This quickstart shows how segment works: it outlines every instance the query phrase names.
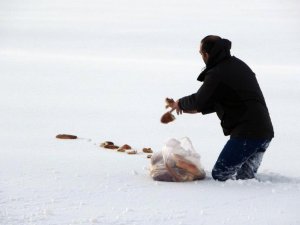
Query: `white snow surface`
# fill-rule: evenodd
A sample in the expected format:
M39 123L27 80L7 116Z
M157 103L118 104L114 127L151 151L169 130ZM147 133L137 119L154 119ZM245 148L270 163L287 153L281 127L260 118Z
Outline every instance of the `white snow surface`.
M300 41L300 3L295 0L212 1L104 0L13 0L7 1L1 0L0 5L0 217L0 225L60 225L93 224L117 225L128 224L146 225L159 224L173 225L214 224L293 225L300 224L300 169L299 165L300 153L299 124L300 106ZM201 84L195 80L204 65L198 53L199 41L208 34L217 34L232 40L232 53L246 62L255 71L268 105L275 131L275 137L265 155L256 180L217 182L211 178L210 172L221 150L228 138L223 135L216 115L178 115L176 121L167 125L161 124L159 120L164 111L164 97L178 98L195 92ZM149 175L149 161L145 154L129 155L99 148L100 143L109 139L120 145L128 143L138 150L148 146L159 152L168 138L178 138L188 136L201 157L201 161L208 175L204 181L181 183L154 182ZM79 140L59 140L54 137L62 132L78 135Z

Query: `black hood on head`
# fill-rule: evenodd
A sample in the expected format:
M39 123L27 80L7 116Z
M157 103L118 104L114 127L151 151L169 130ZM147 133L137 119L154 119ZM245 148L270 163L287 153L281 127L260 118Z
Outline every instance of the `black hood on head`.
M230 51L231 47L231 41L230 41L226 39L222 39L218 41L217 41L211 50L211 51L209 54L209 58L205 68L204 71L201 72L197 80L202 81L204 81L205 75L207 71L216 65L220 62L227 58L231 57Z

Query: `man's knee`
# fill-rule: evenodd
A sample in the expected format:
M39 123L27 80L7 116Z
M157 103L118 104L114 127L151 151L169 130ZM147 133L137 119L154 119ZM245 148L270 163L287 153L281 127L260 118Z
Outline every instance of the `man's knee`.
M250 162L245 162L244 164L235 166L224 166L223 164L219 164L217 163L214 167L212 171L212 175L213 179L220 181L225 181L229 179L250 179L254 178L254 175L255 173L252 167L249 166Z
M225 181L231 178L232 178L232 173L231 173L228 171L218 169L214 168L212 171L212 176L214 180L223 181Z

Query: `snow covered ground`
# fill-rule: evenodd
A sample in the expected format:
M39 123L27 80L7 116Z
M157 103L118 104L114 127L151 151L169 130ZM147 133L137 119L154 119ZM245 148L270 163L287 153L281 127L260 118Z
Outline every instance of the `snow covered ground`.
M0 225L6 225L145 224L187 225L200 224L226 224L233 225L248 224L265 225L300 224L300 170L298 162L300 158L299 120L300 110L300 65L300 3L294 0L286 1L271 0L263 1L216 1L100 0L77 1L65 0L12 0L0 2L0 205ZM198 52L199 40L209 34L218 34L233 41L232 53L247 62L256 73L269 107L275 130L275 137L266 154L259 172L259 180L216 182L210 177L210 172L219 153L226 141L215 115L181 115L173 124L161 125L159 119L164 112L164 97L178 98L193 92L201 85L195 80L203 65ZM179 138L188 135L202 158L202 163L208 174L207 180L187 183L165 183L153 181L149 175L149 161L145 154L129 155L101 149L99 143L110 139L120 145L127 143L138 149L149 146L158 152L169 137ZM76 134L83 139L69 141L58 140L54 137L60 133Z

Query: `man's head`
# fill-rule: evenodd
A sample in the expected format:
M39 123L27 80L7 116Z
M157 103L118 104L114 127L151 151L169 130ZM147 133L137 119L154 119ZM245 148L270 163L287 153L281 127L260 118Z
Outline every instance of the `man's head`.
M199 53L201 54L203 61L207 64L209 57L211 51L213 47L217 41L221 40L221 37L214 35L209 35L207 36L201 40L200 48Z

